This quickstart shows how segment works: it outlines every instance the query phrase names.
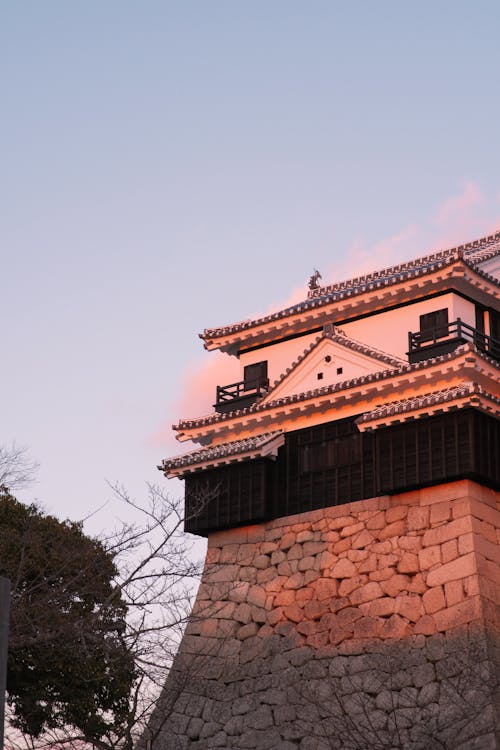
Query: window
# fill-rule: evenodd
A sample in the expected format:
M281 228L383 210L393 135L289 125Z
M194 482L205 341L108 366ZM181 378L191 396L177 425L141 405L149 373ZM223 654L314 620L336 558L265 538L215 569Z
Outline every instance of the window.
M267 385L268 380L267 369L268 361L263 361L244 366L244 391L251 390Z
M420 315L420 340L423 341L435 340L444 337L448 335L448 309L444 308L427 314Z

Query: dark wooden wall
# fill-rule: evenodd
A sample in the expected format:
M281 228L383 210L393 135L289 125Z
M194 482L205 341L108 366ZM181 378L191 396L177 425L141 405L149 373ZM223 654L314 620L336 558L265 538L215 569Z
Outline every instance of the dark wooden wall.
M389 494L468 477L491 487L500 488L500 421L472 408L468 408L360 434L355 424L355 418L339 420L288 433L275 461L264 459L249 461L196 473L186 478L186 530L202 535L218 529L252 523L385 494Z

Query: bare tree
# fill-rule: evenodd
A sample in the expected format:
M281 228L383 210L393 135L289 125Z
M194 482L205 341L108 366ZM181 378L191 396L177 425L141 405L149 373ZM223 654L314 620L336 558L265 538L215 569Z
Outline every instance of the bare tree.
M25 487L34 481L40 465L30 457L26 446L19 446L14 442L9 445L0 445L0 487L6 487L13 492Z

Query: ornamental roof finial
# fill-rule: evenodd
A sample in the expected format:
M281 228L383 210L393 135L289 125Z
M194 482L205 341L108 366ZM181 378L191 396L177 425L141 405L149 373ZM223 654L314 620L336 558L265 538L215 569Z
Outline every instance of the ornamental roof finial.
M317 269L314 269L314 273L310 276L308 284L309 290L313 290L319 288L318 278L319 279L323 278L322 277L320 273Z

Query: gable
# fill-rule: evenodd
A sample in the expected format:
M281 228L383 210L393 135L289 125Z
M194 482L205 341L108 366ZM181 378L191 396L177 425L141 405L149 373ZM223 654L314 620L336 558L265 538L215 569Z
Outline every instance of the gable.
M263 404L277 399L323 387L355 378L371 373L382 371L389 368L388 364L362 353L355 351L328 337L322 338L283 376L261 402Z

